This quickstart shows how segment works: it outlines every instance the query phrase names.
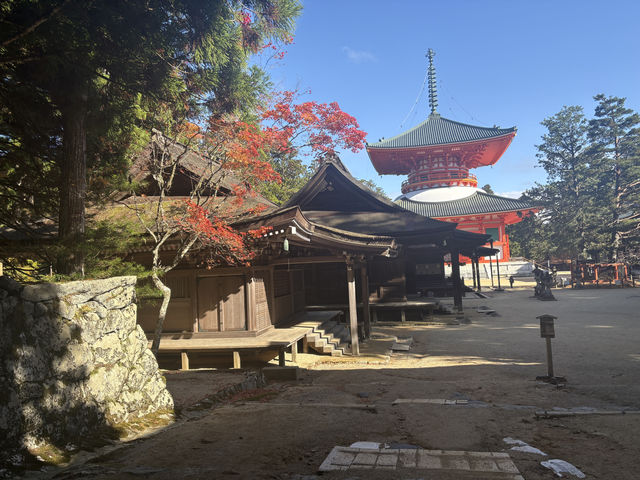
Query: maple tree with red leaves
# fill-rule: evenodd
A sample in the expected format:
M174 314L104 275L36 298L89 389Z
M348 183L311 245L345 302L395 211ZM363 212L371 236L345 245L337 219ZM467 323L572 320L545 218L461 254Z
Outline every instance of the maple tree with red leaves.
M285 156L309 156L315 159L341 148L357 151L364 148L365 133L361 131L355 118L342 111L336 102L327 104L310 101L295 104L296 92L283 92L275 97L271 106L260 111L260 122L253 124L231 117L212 116L208 121L206 130L187 122L177 134L179 142L160 134L154 135L153 148L147 167L158 195L152 199L153 207L149 208L149 201L128 206L136 211L136 215L153 241L152 256L152 280L163 295L152 351L157 352L163 323L171 296L171 289L161 280L165 275L188 257L198 264L211 268L217 265L249 265L255 254L253 247L255 240L265 234L265 229L241 233L231 227L232 223L243 217L257 214L266 208L266 201L256 203L256 186L263 183L277 184L281 177L273 168L272 159ZM188 197L177 203L172 194L178 178L189 180L191 187ZM186 156L199 155L199 169L185 167ZM174 252L168 262L166 254L169 250Z

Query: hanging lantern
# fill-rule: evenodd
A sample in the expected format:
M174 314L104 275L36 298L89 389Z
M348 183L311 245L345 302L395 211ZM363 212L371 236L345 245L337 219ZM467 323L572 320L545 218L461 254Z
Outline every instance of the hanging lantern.
M290 251L289 250L289 243L287 238L285 237L283 244L283 250L286 252Z

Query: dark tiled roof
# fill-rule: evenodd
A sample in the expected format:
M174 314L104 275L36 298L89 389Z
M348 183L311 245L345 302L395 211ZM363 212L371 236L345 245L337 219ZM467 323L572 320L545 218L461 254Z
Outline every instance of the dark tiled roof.
M368 148L407 148L425 146L430 146L488 139L510 134L516 131L515 127L503 129L499 128L489 128L470 125L446 119L438 114L431 114L425 121L408 131L391 138L382 140L368 145Z
M465 198L447 201L435 202L422 202L410 200L403 197L397 198L396 203L406 209L418 214L433 218L453 217L457 216L501 212L515 211L539 207L531 202L489 194L477 191L475 193Z

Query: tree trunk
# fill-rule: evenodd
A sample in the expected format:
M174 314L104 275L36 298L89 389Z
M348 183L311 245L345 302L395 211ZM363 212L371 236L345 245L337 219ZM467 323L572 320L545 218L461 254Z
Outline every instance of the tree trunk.
M162 282L155 271L152 275L152 279L155 286L157 288L162 292L163 298L159 313L158 319L156 325L153 341L151 349L153 354L157 357L159 349L161 336L164 322L171 297L171 289Z
M64 103L61 107L63 123L63 158L61 172L60 207L59 214L59 239L65 248L65 252L59 260L57 269L62 273L78 273L82 271L84 258L82 250L82 241L84 240L85 224L86 170L86 126L87 104L87 91L85 87L71 92L69 101Z

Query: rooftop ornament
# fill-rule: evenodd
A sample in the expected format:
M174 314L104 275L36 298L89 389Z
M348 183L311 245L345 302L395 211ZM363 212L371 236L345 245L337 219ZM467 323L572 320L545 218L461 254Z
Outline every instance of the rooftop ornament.
M429 103L431 110L431 114L437 114L437 105L438 107L437 94L436 73L433 60L435 55L434 49L429 48L426 55L429 60L428 77L429 99Z

